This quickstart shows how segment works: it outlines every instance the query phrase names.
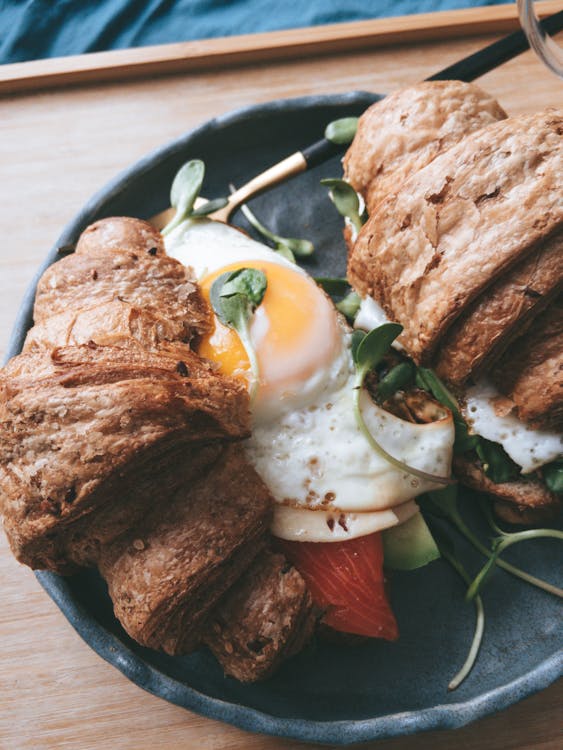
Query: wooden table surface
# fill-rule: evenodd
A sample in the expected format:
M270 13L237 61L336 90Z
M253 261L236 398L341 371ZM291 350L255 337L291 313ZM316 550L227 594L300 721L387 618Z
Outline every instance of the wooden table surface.
M7 235L0 248L0 355L4 352L19 302L37 266L66 223L89 197L113 175L155 147L211 117L234 108L277 98L363 89L384 92L413 83L487 43L491 37L479 37L269 62L256 66L232 66L228 69L19 95L0 98L0 172L3 178L0 223ZM82 642L30 573L11 558L4 536L0 534L0 748L81 748L144 749L161 748L253 749L302 748L302 744L250 734L188 712L143 692L101 659ZM562 686L561 682L497 715L482 720L462 729L372 743L374 750L474 749L551 750L563 747ZM479 81L511 113L529 112L551 104L562 104L562 83L545 70L529 52Z

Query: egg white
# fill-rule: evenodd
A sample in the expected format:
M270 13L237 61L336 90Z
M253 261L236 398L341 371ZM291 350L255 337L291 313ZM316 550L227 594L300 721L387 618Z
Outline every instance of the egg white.
M167 254L194 269L196 277L200 279L206 274L236 262L246 262L259 260L273 262L290 268L296 272L306 275L305 271L282 256L233 227L204 218L187 219L182 223L165 238L165 242Z
M494 406L495 400L502 396L496 387L487 379L483 379L467 389L465 396L466 405L465 416L471 428L472 432L501 445L509 456L521 469L521 474L527 474L561 457L563 453L563 436L553 431L535 429L518 419L513 413L503 416L496 413ZM383 309L373 298L367 296L362 299L359 311L354 323L355 327L368 331L389 321Z
M382 307L376 300L369 296L365 296L361 301L359 309L354 321L354 328L362 330L369 331L390 321Z
M351 351L351 334L344 320L330 303L328 313L337 323L338 346L334 348L331 361L293 387L278 395L275 403L261 404L259 394L253 406L253 432L246 445L247 456L267 485L277 503L272 533L286 539L334 541L372 533L405 521L418 511L414 498L423 492L439 487L437 483L421 480L392 466L375 452L357 426L353 410L354 369ZM291 268L296 274L306 273L286 259L232 227L207 220L196 219L184 222L166 238L167 253L194 269L199 278L236 262L269 261ZM361 395L362 410L368 428L385 449L404 463L438 476L449 476L454 436L452 416L430 424L413 424L400 419L374 404L367 393ZM251 337L257 349L269 323L259 306L251 327ZM324 309L325 298L320 296L319 309Z
M487 380L482 380L467 390L466 397L466 417L474 432L485 438L501 445L513 461L520 466L523 474L527 474L560 457L563 453L563 435L552 431L534 429L520 420L512 412L502 417L495 412L494 403L501 395L497 388Z
M343 541L385 530L403 523L418 513L420 509L413 499L393 508L377 511L360 513L332 511L316 511L277 504L274 510L274 517L271 529L273 535L283 539L307 542L324 542Z
M353 373L341 387L325 391L323 398L303 409L288 411L273 422L255 425L247 446L249 458L270 489L275 499L282 504L313 509L365 512L395 507L429 490L439 488L439 484L419 479L405 471L398 470L375 452L357 426L353 409ZM361 396L362 413L369 430L390 454L409 465L431 474L443 477L449 475L454 435L453 421L450 414L442 420L428 424L414 424L403 420L378 407L364 390Z
M354 328L359 330L370 331L386 323L391 322L385 312L382 306L374 299L370 295L361 299L360 306L354 322ZM392 345L396 350L405 351L399 340L395 340Z

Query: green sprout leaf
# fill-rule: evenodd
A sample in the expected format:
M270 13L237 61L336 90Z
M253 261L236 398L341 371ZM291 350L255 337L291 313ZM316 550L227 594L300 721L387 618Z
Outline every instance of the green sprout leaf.
M340 301L336 303L336 307L347 319L352 320L356 317L361 304L361 297L353 290Z
M224 207L228 204L228 198L224 197L222 197L212 200L208 200L197 208L193 209L190 215L195 217L202 216L206 216Z
M277 251L286 249L293 253L295 257L308 257L314 253L314 246L312 242L306 239L292 238L285 238L274 234L273 236Z
M415 367L413 363L409 361L404 361L396 365L378 382L376 390L376 398L379 403L383 403L398 391L402 390L414 380L415 374Z
M321 183L329 188L329 196L340 215L350 220L357 231L360 231L367 218L366 212L360 213L360 200L358 195L352 186L344 180L340 179L327 178L321 180Z
M463 418L457 402L455 398L446 387L433 370L427 368L419 367L416 376L416 385L420 388L432 394L437 401L448 408L452 413L454 421L455 433L455 440L454 447L456 452L463 453L468 451L474 449L478 442L479 438L469 434L468 426Z
M162 231L162 235L167 235L191 214L195 202L199 194L203 181L205 173L205 165L201 160L195 159L183 165L177 173L173 181L170 194L170 202L172 207L177 210L173 218Z
M351 143L355 136L358 124L358 117L346 117L330 122L325 129L324 135L326 139L338 145L345 145Z
M345 277L315 277L315 282L328 294L332 296L341 296L346 294L351 286Z
M352 357L354 362L356 362L357 350L360 344L367 335L367 333L361 330L354 330L351 337L351 351Z
M494 482L498 484L513 481L519 474L519 468L510 458L506 453L502 446L479 436L475 449L478 456L482 463L484 472Z
M317 277L314 281L328 294L332 297L336 307L350 321L356 317L361 303L361 297L354 291L350 291L350 285L348 281L345 277Z
M248 356L253 377L250 392L251 400L255 395L259 380L259 369L257 357L250 336L249 324L255 310L261 303L267 288L267 279L264 273L260 270L252 268L243 268L232 272L227 272L218 277L211 286L210 293L210 300L213 310L222 323L234 329L238 334Z
M352 353L356 370L356 375L354 391L354 413L357 425L372 448L390 464L401 471L406 472L422 480L428 481L441 485L449 485L453 481L446 477L439 477L417 469L408 465L391 455L378 443L369 430L363 417L360 404L360 398L365 378L368 372L377 366L389 350L390 346L403 329L401 325L394 323L386 323L359 337L352 337Z
M220 293L221 298L227 298L239 295L245 296L250 304L252 312L262 302L267 286L267 280L265 275L262 271L252 268L244 268L231 273L223 284Z
M563 493L563 461L555 461L543 467L543 476L547 486L553 493Z
M395 323L385 323L365 335L362 339L355 351L354 362L362 381L368 371L377 366L389 350L394 340L399 336L403 329L402 325Z
M272 242L276 251L280 252L283 256L295 262L295 257L306 257L312 255L314 251L314 247L313 243L305 239L283 237L274 233L263 224L259 220L249 208L246 204L242 204L240 208L248 221L255 230L264 237ZM232 185L230 189L234 189Z
M276 248L276 252L287 260L294 264L298 263L297 262L294 254L290 248L284 245L280 245Z

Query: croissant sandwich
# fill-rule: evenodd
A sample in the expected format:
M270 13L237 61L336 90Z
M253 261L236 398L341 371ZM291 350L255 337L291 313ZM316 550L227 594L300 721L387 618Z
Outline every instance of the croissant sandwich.
M563 111L553 110L508 118L499 105L476 86L454 82L435 82L414 86L373 105L360 119L356 137L344 159L345 178L365 199L369 217L356 238L346 229L349 247L348 276L368 307L376 303L381 315L400 323L404 329L399 341L417 363L433 368L456 395L474 432L501 444L515 464L511 480L492 481L484 461L472 455L456 456L455 469L460 481L498 497L497 510L510 522L541 521L557 513L561 502L544 482L543 467L560 457L563 398L563 337L561 325L561 292L563 285Z

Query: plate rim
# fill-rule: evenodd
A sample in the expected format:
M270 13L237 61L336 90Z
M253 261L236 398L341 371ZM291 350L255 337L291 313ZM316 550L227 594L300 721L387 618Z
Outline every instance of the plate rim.
M518 678L468 700L389 714L374 718L325 721L282 717L237 703L209 696L165 674L147 662L90 615L72 595L67 581L64 577L45 571L35 571L36 578L78 634L97 654L144 690L169 702L208 717L219 720L249 731L310 742L342 745L413 734L422 731L457 728L501 710L550 685L563 675L563 650L555 653ZM365 91L354 91L349 93L327 94L275 100L232 110L209 120L149 152L110 180L87 201L79 212L67 224L36 273L25 293L13 326L4 361L19 353L31 321L36 285L43 272L58 256L58 248L74 239L99 211L101 206L124 189L133 175L137 179L159 159L165 159L186 148L191 139L251 117L296 111L306 107L367 105L381 96Z

